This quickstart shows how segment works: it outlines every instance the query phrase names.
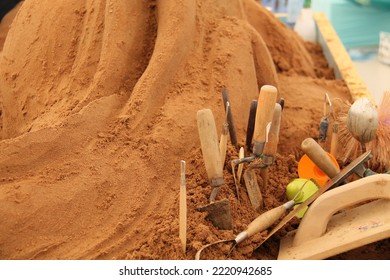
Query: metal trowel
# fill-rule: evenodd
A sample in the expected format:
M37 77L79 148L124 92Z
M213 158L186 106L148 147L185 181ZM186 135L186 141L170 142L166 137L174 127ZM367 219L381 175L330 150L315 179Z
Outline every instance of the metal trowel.
M253 155L245 158L232 160L231 163L234 181L237 190L240 182L236 179L235 168L241 164L247 162L252 164L244 171L244 178L248 194L253 208L257 210L260 210L262 206L262 200L261 193L253 168L263 168L267 166L265 164L261 159L265 145L267 141L267 137L271 124L277 96L277 90L274 86L266 85L261 87L256 109L255 122L253 136L254 141L253 150ZM259 163L253 162L257 160L261 162Z
M198 131L200 139L203 158L207 174L212 190L210 196L210 203L204 206L197 208L198 211L204 212L208 212L207 218L213 223L213 225L221 229L232 229L232 221L229 201L226 199L220 201L216 201L216 197L218 193L220 186L224 184L223 171L223 163L222 163L219 145L214 117L212 111L209 109L202 109L197 112L197 119Z

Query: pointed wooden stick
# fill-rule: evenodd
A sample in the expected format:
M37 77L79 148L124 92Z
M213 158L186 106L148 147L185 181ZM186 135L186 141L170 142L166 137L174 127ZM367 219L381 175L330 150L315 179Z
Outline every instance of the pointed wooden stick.
M228 107L230 108L225 107L226 112L227 112L227 116L229 127L230 140L233 145L236 146L237 144L237 139L235 127L232 113L231 106ZM230 100L228 94L228 92L226 88L223 88L222 93L223 100L224 106L229 102L229 106L230 104Z
M221 157L222 164L224 167L225 162L227 147L227 141L229 130L228 115L229 109L230 111L230 106L229 102L226 102L226 112L225 121L222 128L222 132L219 145Z
M338 143L339 139L338 134L338 123L334 123L332 129L332 133L330 149L330 153L337 159L338 147Z
M179 237L181 242L182 248L184 255L186 252L186 242L187 220L187 212L186 191L186 187L185 172L186 162L182 160L181 161L180 182L180 193L179 224Z
M281 119L282 109L281 105L279 103L275 103L274 111L271 125L270 130L268 134L268 140L266 144L264 149L263 160L266 164L267 167L261 170L261 176L263 180L263 187L266 188L267 186L269 174L268 176L268 166L273 164L277 150L277 148L279 141L279 135Z
M243 164L241 164L238 166L237 175L237 179L240 184L241 181L241 177L243 169ZM241 147L239 153L239 159L241 159L245 157L244 147Z

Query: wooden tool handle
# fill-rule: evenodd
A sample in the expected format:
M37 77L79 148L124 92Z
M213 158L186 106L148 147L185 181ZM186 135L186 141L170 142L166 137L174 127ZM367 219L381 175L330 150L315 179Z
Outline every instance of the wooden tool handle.
M243 169L243 164L240 164L238 167L237 173L237 177L239 184L241 180L241 177ZM239 159L241 159L245 157L245 152L243 147L241 147L239 151Z
M308 206L330 188L337 186L350 175L357 166L364 163L369 159L370 152L368 151L355 159L335 176L328 181L312 195L287 214L267 235L260 243L256 248L258 248L265 242L274 234L279 230L302 210Z
M328 223L334 214L340 210L355 205L372 200L381 198L390 199L390 175L378 174L363 178L334 189L330 190L319 197L309 208L301 222L294 239L294 246L297 246L305 242L321 237L326 231ZM372 215L372 220L375 220L375 213L373 210Z
M328 155L318 143L312 138L306 138L301 144L301 148L320 170L322 170L328 177L332 178L336 176L339 172L338 168L337 167L332 161L329 157Z
M275 103L274 111L270 130L268 136L268 141L265 146L264 151L264 155L269 156L275 156L276 153L279 140L279 136L281 117L282 108L279 103Z
M277 96L277 91L276 87L269 85L265 85L261 87L261 88L258 100L257 108L256 113L256 118L254 132L254 139L255 143L254 152L257 157L262 153L262 147L259 152L256 148L256 142L261 143L266 143L266 131L268 124L272 122L272 118Z
M186 253L186 249L187 221L187 209L186 192L185 171L186 162L182 160L181 162L180 191L180 195L179 202L180 200L179 211L179 239L180 237L183 253Z
M254 131L255 122L257 106L257 100L252 100L250 106L250 108L248 120L246 138L246 143L247 151L252 151L252 142Z
M237 139L235 127L232 113L231 106L227 107L226 105L228 101L230 105L231 104L227 89L225 88L223 88L222 93L223 100L225 111L227 111L227 118L229 126L229 128L228 126L230 136L230 140L233 145L237 145Z
M285 205L281 205L268 211L264 213L259 216L249 224L246 230L247 233L249 237L268 228L274 224L286 211Z
M228 128L224 126L223 129L220 140L219 145L219 146L221 157L222 166L224 166L226 156L227 146L227 141L228 135L227 137L228 132Z
M215 122L212 111L209 109L202 109L197 112L197 119L198 131L200 139L202 152L207 174L212 186L219 185L223 183L223 165L221 160L221 156L219 146ZM216 181L220 182L222 179L222 183L215 184Z
M330 152L335 158L337 157L338 149L338 143L339 139L338 132L338 125L336 122L333 126L332 131L331 143L330 148Z

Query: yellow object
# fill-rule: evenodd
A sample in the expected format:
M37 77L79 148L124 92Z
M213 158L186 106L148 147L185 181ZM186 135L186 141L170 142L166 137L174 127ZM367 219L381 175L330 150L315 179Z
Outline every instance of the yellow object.
M288 199L289 200L293 199L303 185L301 192L295 200L296 203L300 203L303 202L316 192L318 190L318 186L312 181L307 179L301 178L297 178L299 179L295 179L287 185L286 190L286 195ZM308 208L307 206L306 208L301 210L296 216L299 218L302 218L306 212ZM300 205L295 205L294 208L298 207Z

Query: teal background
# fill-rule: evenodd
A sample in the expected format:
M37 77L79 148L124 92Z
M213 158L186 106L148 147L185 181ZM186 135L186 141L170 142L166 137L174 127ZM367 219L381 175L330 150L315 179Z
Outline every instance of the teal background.
M342 42L347 49L356 48L375 47L379 46L379 32L381 31L390 32L390 0L371 0L370 5L366 6L360 5L352 0L312 0L312 8L313 12L324 12L327 16ZM376 6L376 4L381 4L381 6Z

